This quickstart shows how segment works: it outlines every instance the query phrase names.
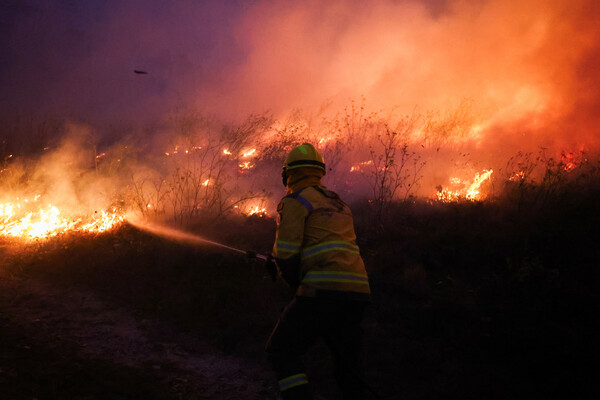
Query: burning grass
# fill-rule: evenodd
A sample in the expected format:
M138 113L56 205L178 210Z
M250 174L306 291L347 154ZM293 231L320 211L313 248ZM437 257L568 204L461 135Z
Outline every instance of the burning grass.
M283 160L291 147L304 141L317 143L329 167L323 183L351 202L370 201L377 210L375 217L378 222L384 221L388 205L400 201L424 198L442 202L478 201L499 196L514 186L557 185L562 181L576 179L588 170L595 156L584 151L540 148L537 154L529 149L512 157L506 162L500 152L480 151L482 135L467 103L448 113L419 112L403 115L368 112L363 100L362 104L352 103L341 112L316 117L299 111L276 118L270 114L252 115L236 125L228 125L199 113L174 115L149 142L144 134L133 134L121 142L100 145L90 127L65 123L62 134L50 144L42 144L38 154L17 154L7 141L0 153L0 187L4 191L0 209L0 234L36 238L72 231L101 232L121 223L130 211L148 218L174 221L179 225L208 216L234 215L275 215L274 208L283 192L278 178Z
M89 215L63 215L59 209L51 204L46 206L40 205L37 196L31 204L27 199L23 201L0 203L0 236L4 236L26 240L37 239L44 239L71 232L99 233L114 229L126 219L117 209L107 212L101 210Z

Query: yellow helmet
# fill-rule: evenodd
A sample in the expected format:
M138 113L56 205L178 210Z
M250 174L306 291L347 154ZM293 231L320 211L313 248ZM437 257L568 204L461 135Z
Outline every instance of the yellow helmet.
M287 171L297 168L307 167L320 169L325 175L326 171L323 155L311 144L307 143L301 145L293 148L288 155L283 168Z

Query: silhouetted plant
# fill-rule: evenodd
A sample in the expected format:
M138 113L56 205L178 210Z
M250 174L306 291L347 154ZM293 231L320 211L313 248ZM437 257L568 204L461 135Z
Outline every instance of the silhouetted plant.
M379 222L383 221L386 210L392 201L399 198L403 200L407 199L422 177L420 173L425 164L417 153L409 150L407 138L414 127L415 119L407 117L404 124L398 126L403 130L399 132L386 129L385 133L377 135L378 146L370 145L370 159L372 164L369 170L369 183L372 191L376 217Z

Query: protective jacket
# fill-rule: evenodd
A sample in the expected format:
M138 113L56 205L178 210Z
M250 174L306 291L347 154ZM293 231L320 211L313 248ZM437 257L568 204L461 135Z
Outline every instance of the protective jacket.
M352 215L349 207L333 192L321 185L319 177L309 176L302 178L299 183L288 188L288 195L281 200L278 206L279 213L277 234L273 252L282 276L292 287L296 288L296 295L308 297L344 296L359 300L368 301L370 290L367 273L357 245Z

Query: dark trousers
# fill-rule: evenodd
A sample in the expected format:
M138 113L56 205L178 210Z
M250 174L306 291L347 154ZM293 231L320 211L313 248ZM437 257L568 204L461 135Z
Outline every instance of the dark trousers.
M267 355L279 380L283 399L311 399L310 393L306 382L301 358L318 339L322 338L331 351L335 369L334 373L344 399L365 399L365 393L363 385L358 375L360 346L362 333L361 324L366 303L355 301L322 300L306 297L295 297L284 309L266 345ZM286 382L293 382L296 386L285 388Z

